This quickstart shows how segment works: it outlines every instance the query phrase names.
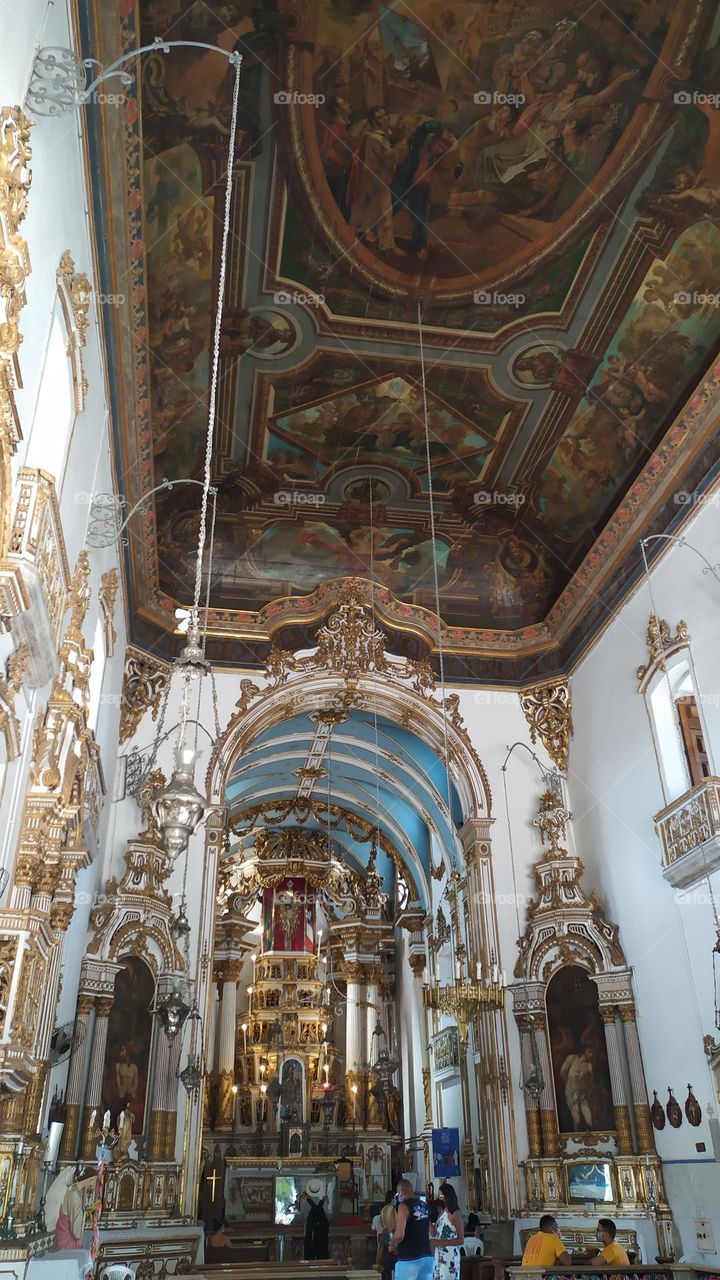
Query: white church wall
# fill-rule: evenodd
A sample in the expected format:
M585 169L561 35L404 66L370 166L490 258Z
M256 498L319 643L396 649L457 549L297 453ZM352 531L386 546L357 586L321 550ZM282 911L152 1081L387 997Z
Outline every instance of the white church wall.
M651 605L647 586L641 584L572 677L574 733L570 756L569 790L576 844L587 868L586 881L596 886L612 920L617 921L627 958L634 971L639 1030L649 1090L656 1089L664 1105L670 1084L682 1107L690 1082L703 1110L703 1123L695 1129L685 1119L678 1130L667 1125L656 1137L658 1152L667 1164L667 1185L685 1251L694 1248L694 1217L714 1215L720 1239L720 1199L708 1115L717 1105L702 1038L713 1034L712 951L716 935L706 882L685 893L676 892L661 875L661 849L651 819L665 804L644 701L637 690L636 667L647 662L646 631ZM673 632L680 618L687 622L708 740L714 761L720 760L720 688L717 671L717 636L720 623L720 586L689 548L673 547L651 575L657 614L667 620ZM707 501L684 535L714 565L718 559L719 523L715 501ZM717 875L713 887L720 892Z
M113 491L108 421L108 397L99 322L99 300L94 268L94 234L88 219L82 142L83 110L58 119L37 117L30 134L32 179L22 233L28 243L31 271L26 282L27 303L19 318L23 340L18 356L23 386L15 395L23 438L12 461L13 475L25 464L48 471L55 480L64 539L71 571L85 545L90 497L95 492ZM23 0L3 32L0 65L4 104L23 104L37 43L65 47L73 45L66 3L47 4L47 0ZM51 387L46 362L53 326L59 319L64 344L67 340L58 300L56 272L66 249L72 254L76 271L86 273L93 287L86 344L81 353L88 390L82 411L76 412L70 396L61 397L63 371L66 389L71 389L71 361L50 370L58 385ZM100 817L97 849L104 847L115 814L110 803L117 752L120 702L126 638L122 575L114 612L115 642L113 654L106 654L104 643L95 654L93 692L98 701L95 728L108 798ZM20 691L15 704L21 723L23 746L20 757L8 764L0 805L0 864L9 870L14 858L31 760L33 725L50 692L50 682L44 688ZM78 876L74 915L63 944L63 980L57 1015L58 1022L73 1021L78 981L91 903L102 884L101 859L95 858L92 865ZM99 594L102 575L119 564L117 547L91 552L91 601L83 629L86 643L94 645L100 613ZM64 1062L51 1073L49 1092L64 1085L68 1065ZM12 635L0 636L0 662L4 663L13 647Z

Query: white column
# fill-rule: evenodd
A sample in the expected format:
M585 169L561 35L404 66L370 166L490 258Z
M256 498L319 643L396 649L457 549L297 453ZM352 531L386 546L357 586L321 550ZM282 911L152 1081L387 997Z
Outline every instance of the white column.
M235 1043L236 1039L238 962L230 962L225 968L219 1017L218 1054L218 1091L217 1126L219 1130L231 1130L233 1126L233 1108L234 1096L231 1090L235 1080Z
M345 1047L346 1061L346 1069L354 1070L359 1065L361 1053L361 1031L359 1002L360 998L359 966L354 965L349 967L347 981L347 998L345 1012L345 1019L346 1041Z
M372 974L366 985L366 997L367 1002L365 1025L365 1037L364 1056L369 1062L374 1051L377 1051L377 1039L373 1042L373 1034L378 1020L382 1021L380 1014L380 1001L377 975Z
M220 998L217 986L214 983L210 995L209 1012L205 1048L205 1055L207 1070L210 1075L214 1074L216 1065L217 1035L219 1018Z

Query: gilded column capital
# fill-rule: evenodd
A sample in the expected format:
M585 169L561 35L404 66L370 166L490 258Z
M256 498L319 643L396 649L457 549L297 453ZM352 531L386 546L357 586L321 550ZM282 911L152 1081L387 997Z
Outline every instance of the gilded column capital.
M65 933L69 927L71 921L74 914L74 907L72 902L52 902L50 909L50 924L52 929L58 932Z
M218 962L216 971L218 976L218 981L222 983L238 983L242 972L242 961L235 959L223 960Z
M411 954L409 957L409 964L415 979L422 979L426 966L426 958L424 954Z
M623 1022L627 1024L636 1022L636 1010L633 1004L623 1004L618 1006L620 1016Z
M16 885L22 885L32 887L34 881L36 861L32 854L24 853L18 857L15 869L14 878Z
M359 983L362 979L362 966L357 962L347 962L342 966L341 973L347 982Z
M102 997L97 1000L96 1006L98 1018L109 1018L110 1013L114 1005L114 997Z
M614 1025L616 1020L616 1006L600 1005L599 1010L601 1018L604 1024L609 1025Z
M89 1016L95 1004L95 995L88 993L83 993L78 996L77 1005L77 1016Z

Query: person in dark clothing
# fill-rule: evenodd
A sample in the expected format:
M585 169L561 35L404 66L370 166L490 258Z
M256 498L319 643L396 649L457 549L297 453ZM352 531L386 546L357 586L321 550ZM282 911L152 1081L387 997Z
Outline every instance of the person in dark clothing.
M428 1206L424 1200L414 1194L412 1184L406 1179L401 1179L397 1185L397 1224L389 1248L396 1253L398 1259L395 1270L395 1280L432 1280L434 1264L430 1242Z
M305 1225L304 1248L304 1256L306 1261L325 1259L329 1258L329 1223L324 1207L326 1200L321 1182L317 1179L313 1179L308 1183L306 1198L309 1205L309 1210Z

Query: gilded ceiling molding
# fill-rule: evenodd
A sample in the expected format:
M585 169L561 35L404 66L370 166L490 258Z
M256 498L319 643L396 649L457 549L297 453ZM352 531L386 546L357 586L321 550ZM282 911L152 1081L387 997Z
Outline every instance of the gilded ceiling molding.
M32 154L29 144L29 132L33 122L26 118L19 106L5 106L0 112L0 434L13 453L22 437L13 393L22 385L17 357L22 338L19 327L19 315L26 302L25 281L31 270L27 244L18 231L27 211L27 197L31 182L29 164Z
M520 703L530 728L530 738L533 745L540 738L550 757L559 770L564 773L568 767L569 741L573 731L570 692L567 679L561 678L544 682L520 694Z
M82 351L86 345L92 287L86 274L77 272L70 251L66 250L63 254L56 274L58 294L60 299L68 340L67 353L71 363L76 412L80 412L84 407L88 389L88 383L84 371Z
M648 623L646 637L648 652L647 664L638 666L636 672L641 691L646 687L649 679L658 670L664 670L667 658L690 645L690 637L686 623L682 619L677 623L675 635L671 634L670 626L665 619L659 619L651 612Z
M15 759L21 752L21 729L19 720L15 711L15 699L20 690L29 662L29 652L26 644L22 644L11 653L6 664L5 676L0 678L0 733L5 739L5 754L7 760Z
M100 606L104 630L106 655L110 657L114 652L117 639L117 633L114 623L114 617L116 601L119 588L119 578L117 568L112 568L102 575L99 596Z
M157 719L161 699L169 676L169 665L138 649L128 645L121 697L121 708L119 738L121 744L132 737L147 710L151 710L153 722Z

